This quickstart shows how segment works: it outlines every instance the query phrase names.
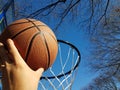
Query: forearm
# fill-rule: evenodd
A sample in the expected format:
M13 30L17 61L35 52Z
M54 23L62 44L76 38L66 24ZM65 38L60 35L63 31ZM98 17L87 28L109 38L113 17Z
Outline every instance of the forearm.
M29 85L29 81L28 80L28 85L20 83L21 84L12 84L2 83L3 87L2 85L2 90L37 90L38 86L38 85L33 83L32 85Z
M24 69L20 67L21 68L19 68L12 66L13 67L9 69L9 65L5 67L8 69L6 70L5 68L3 72L2 70L2 77L3 75L2 80L2 90L37 90L39 81L39 78L34 75L35 74L31 75L31 74L33 71L30 72L30 73L26 70L25 69L27 68ZM25 70L23 74L22 71L24 70Z

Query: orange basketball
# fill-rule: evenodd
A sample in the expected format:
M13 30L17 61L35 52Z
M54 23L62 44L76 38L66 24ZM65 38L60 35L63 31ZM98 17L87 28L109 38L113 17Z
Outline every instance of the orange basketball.
M0 41L4 43L5 45L5 40L6 42L7 38L11 38L14 42L14 43L22 57L25 61L33 70L37 70L38 68L42 67L46 70L47 69L53 64L57 54L58 48L56 37L52 31L48 26L41 22L37 20L33 19L28 19L28 18L26 19L21 19L14 22L7 27L1 35L0 37Z

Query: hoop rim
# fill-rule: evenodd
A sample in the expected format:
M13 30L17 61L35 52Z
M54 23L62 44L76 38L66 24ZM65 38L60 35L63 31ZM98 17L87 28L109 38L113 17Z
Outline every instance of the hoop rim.
M68 45L76 50L76 51L78 55L78 59L76 60L78 60L75 66L71 69L63 74L60 74L56 76L42 76L40 79L40 80L48 78L49 79L53 79L57 77L57 78L61 78L62 76L70 74L72 71L73 70L75 70L79 65L81 60L81 56L80 52L76 46L67 41L61 40L58 39L58 41L57 39L58 43L62 43Z

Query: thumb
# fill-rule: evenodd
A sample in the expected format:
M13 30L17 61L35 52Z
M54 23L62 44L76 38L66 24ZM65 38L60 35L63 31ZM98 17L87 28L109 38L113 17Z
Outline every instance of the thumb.
M14 44L14 42L10 39L8 39L7 42L7 47L11 57L14 63L16 63L21 60L18 59L22 58Z
M37 70L36 71L37 78L38 76L40 78L41 77L43 72L44 72L44 68L40 68Z

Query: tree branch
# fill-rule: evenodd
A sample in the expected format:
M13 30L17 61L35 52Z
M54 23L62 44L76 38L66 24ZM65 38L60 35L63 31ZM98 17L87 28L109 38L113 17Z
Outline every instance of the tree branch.
M38 16L38 15L46 10L47 10L57 5L58 3L63 2L64 2L65 4L66 0L59 0L49 5L47 5L47 6L40 9L32 13L28 16L26 17L28 18L32 18Z
M69 8L68 6L65 11L63 13L61 18L59 22L54 30L56 31L63 21L64 19L72 8L78 4L81 0L77 0L73 5L71 0L71 3L69 4Z
M94 31L95 29L99 23L102 19L104 16L105 18L105 23L107 23L106 20L106 15L107 11L110 1L111 0L107 0L107 2L103 15L99 18L97 23L95 25Z

